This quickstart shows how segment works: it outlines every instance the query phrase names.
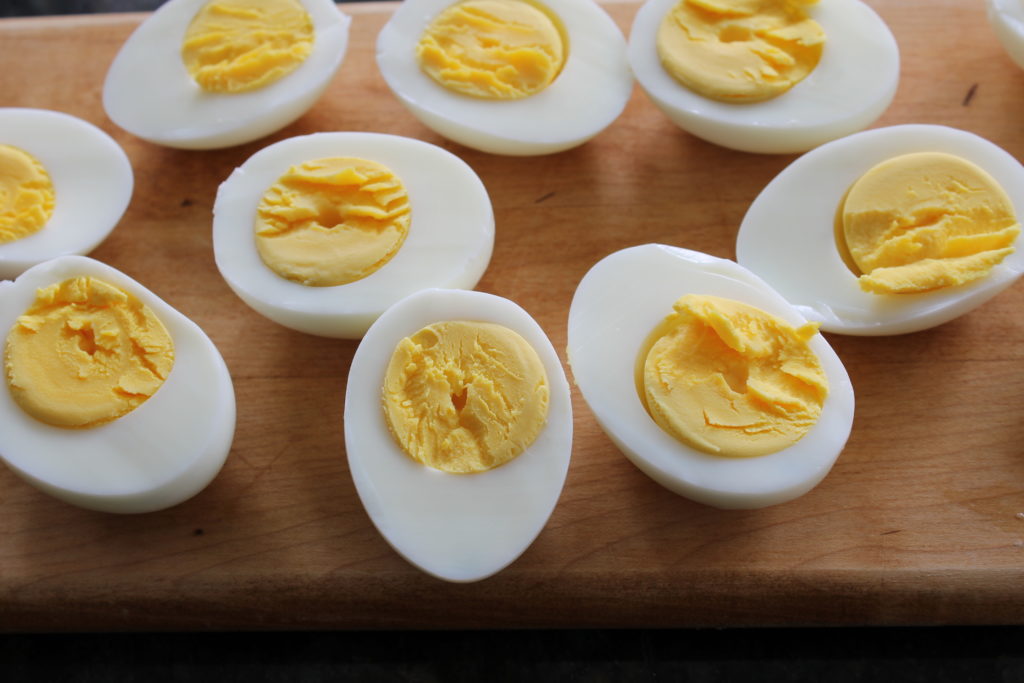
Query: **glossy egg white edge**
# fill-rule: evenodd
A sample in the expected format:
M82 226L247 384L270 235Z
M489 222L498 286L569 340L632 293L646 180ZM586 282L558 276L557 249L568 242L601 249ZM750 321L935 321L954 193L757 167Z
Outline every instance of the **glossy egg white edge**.
M543 155L565 150L582 144L608 127L622 112L632 92L633 83L627 60L625 39L614 22L601 7L591 0L536 0L559 17L568 37L568 54L562 70L555 80L541 92L519 100L490 100L461 95L442 87L422 71L415 56L415 47L427 25L454 0L405 0L379 34L377 42L377 64L388 86L413 115L425 125L444 137L477 150L501 155Z
M36 233L11 242L0 244L0 279L12 279L33 265L63 255L88 253L107 237L121 219L132 197L134 178L130 161L121 147L100 128L79 118L56 111L24 108L0 108L0 143L16 147L32 155L46 168L55 189L55 210L45 226Z
M170 0L146 19L126 41L110 66L103 87L103 105L111 120L126 131L156 144L185 149L213 149L239 145L273 133L291 123L307 111L321 95L340 66L347 48L350 19L330 0L300 0L313 21L315 36L313 52L293 72L262 88L248 92L228 94L206 92L191 78L180 56L181 43L190 22L208 0Z
M236 412L232 381L220 353L204 332L194 323L136 281L110 266L86 257L66 256L32 267L14 282L0 282L0 328L3 345L16 319L30 307L38 289L77 276L93 276L124 289L146 304L166 327L175 344L175 364L164 383L153 396L131 412L110 423L88 429L64 429L44 424L27 415L14 401L6 384L0 388L0 457L19 476L50 495L83 508L116 513L143 513L174 506L201 491L221 469L233 441Z
M353 359L347 385L344 410L345 442L349 467L360 499L373 523L390 545L407 561L435 577L454 582L478 581L499 571L519 557L541 532L558 500L567 474L572 444L572 414L569 387L560 362L544 331L525 310L507 299L481 292L430 289L411 295L389 308L367 332ZM382 401L382 387L388 363L399 341L429 324L449 320L465 320L501 324L520 334L536 351L548 376L550 399L547 423L537 438L521 455L501 467L477 474L449 474L415 463L399 446L387 428Z
M674 301L688 293L721 296L755 306L799 327L805 318L761 280L733 262L686 249L648 243L616 252L595 264L579 283L570 308L568 324L568 358L574 381L605 433L639 469L669 490L701 503L724 509L752 509L782 503L806 493L826 476L846 443L851 430L854 411L854 392L844 365L821 334L808 343L819 358L828 380L829 391L818 423L800 440L786 449L760 457L732 458L711 455L684 445L659 427L646 412L636 391L634 372L638 354L651 331L671 312Z
M908 333L939 325L975 308L1014 283L1024 272L1024 254L1018 237L1016 251L995 267L988 277L964 285L923 293L884 296L861 291L856 277L843 262L835 242L834 225L837 209L850 186L869 169L888 158L915 152L944 152L965 158L988 172L1007 191L1019 219L1024 215L1024 168L1015 158L991 142L969 132L941 126L915 124L868 130L824 145L795 160L766 186L748 209L738 232L736 250L738 262L764 279L811 320L819 321L825 331L854 335L887 335Z
M489 264L494 242L494 214L485 186L473 170L458 157L437 146L411 138L375 133L340 132L315 134L287 139L264 148L239 166L219 188L214 206L213 242L216 264L227 283L247 305L276 323L307 333L339 338L359 338L386 308L409 294L429 287L473 289ZM263 263L255 246L254 227L258 205L265 192L291 165L325 157L355 157L375 161L391 169L405 184L411 208L411 224L405 241L394 257L377 271L359 281L333 287L308 287L280 277Z
M798 153L867 127L887 109L897 90L900 65L898 45L885 22L869 7L859 0L829 0L807 7L808 13L825 31L827 41L819 64L806 78L782 95L760 103L734 104L711 100L683 86L662 67L656 48L657 30L664 16L677 4L678 0L648 0L637 12L629 37L629 60L638 83L650 98L675 124L699 138L724 147L754 153Z
M1006 52L1017 65L1024 69L1024 4L1019 0L986 0L987 15L989 22Z

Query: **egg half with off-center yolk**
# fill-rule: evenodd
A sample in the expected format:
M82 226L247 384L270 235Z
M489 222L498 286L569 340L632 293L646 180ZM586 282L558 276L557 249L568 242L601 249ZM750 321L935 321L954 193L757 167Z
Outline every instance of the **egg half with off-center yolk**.
M231 446L235 424L235 403L231 377L215 345L198 326L134 280L114 268L83 256L66 256L32 267L13 282L0 282L0 332L4 340L4 386L0 388L0 457L15 473L42 490L69 503L94 510L123 513L149 512L178 504L202 490L221 469Z
M786 502L806 493L825 477L849 438L854 412L854 393L844 366L823 337L794 308L762 280L734 262L685 249L649 243L615 252L593 266L578 285L568 315L568 357L574 380L605 433L636 466L663 486L687 498L720 508L755 508ZM697 310L703 321L698 334L671 339L672 328L665 325L675 310ZM693 387L673 386L672 374L684 380L690 369L672 369L665 364L692 351L702 380ZM678 412L672 404L688 406L688 413ZM754 334L757 330L772 330L770 337Z
M942 126L906 125L866 131L823 145L794 161L764 188L744 216L737 238L737 261L765 280L810 320L818 321L825 331L858 335L906 334L942 324L975 308L1017 281L1024 271L1024 253L1019 248L1019 218L1024 207L1024 167L1008 153L978 135ZM863 251L860 266L882 265L873 285L854 261L844 258L848 231L854 236L853 251ZM905 279L910 291L888 293L870 290Z
M609 126L621 114L632 91L632 79L626 59L624 37L609 16L591 0L464 0L408 0L400 4L377 40L377 64L390 89L421 123L455 142L486 152L509 155L537 155L557 152L582 144Z
M103 106L114 123L143 139L166 146L189 149L221 148L242 144L277 131L304 114L322 94L342 62L347 46L349 19L331 0L170 0L145 20L124 44L109 69L103 88Z
M629 59L636 79L653 102L678 126L709 142L741 151L764 153L800 153L825 142L864 129L884 112L894 97L899 79L899 55L897 43L881 17L859 0L824 0L814 3L791 0L648 0L637 12L629 37ZM693 17L708 19L691 27ZM777 22L775 15L797 20ZM693 41L685 37L694 31Z
M560 361L542 329L521 307L506 299L482 292L430 289L411 295L388 309L367 332L354 356L346 390L344 421L347 458L356 488L369 517L388 543L409 562L430 574L449 581L465 582L483 579L511 564L533 541L545 525L560 495L571 455L572 417L569 389Z
M230 287L256 311L282 325L320 336L358 338L389 305L416 291L430 287L473 288L489 264L494 238L494 218L489 196L480 179L465 162L441 148L418 140L385 134L345 132L316 134L287 139L265 148L240 165L219 188L214 207L213 243L217 266Z
M129 204L133 190L133 172L127 156L118 144L103 131L82 119L56 111L22 108L0 108L0 279L13 278L31 266L62 255L87 253L105 239L117 224Z

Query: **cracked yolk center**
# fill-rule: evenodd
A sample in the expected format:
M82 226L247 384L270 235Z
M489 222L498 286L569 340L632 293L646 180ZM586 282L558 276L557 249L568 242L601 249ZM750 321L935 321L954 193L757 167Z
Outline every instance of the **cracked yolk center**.
M412 460L448 473L482 472L509 462L529 447L540 433L546 421L549 402L549 389L545 369L533 347L514 331L494 323L447 321L432 324L401 340L393 353L384 378L383 399L386 421L393 436Z
M31 416L53 426L69 428L93 427L116 419L132 411L155 393L167 377L174 363L174 343L162 323L145 304L119 288L91 277L76 277L38 290L33 304L19 317L7 336L4 361L7 384L14 400Z
M255 227L256 246L262 261L279 276L309 286L335 286L347 284L369 276L391 260L405 241L411 222L411 210L407 192L400 178L382 164L359 158L338 157L312 160L293 166L268 189L258 206Z
M848 267L857 275L860 287L865 291L877 294L909 294L962 285L985 277L1012 252L1020 230L1012 201L997 181L981 168L963 158L939 152L921 152L893 157L871 168L852 185L839 207L835 229L838 248Z
M425 29L416 48L416 56L423 71L443 87L462 94L487 99L519 99L538 93L552 83L563 67L566 57L566 40L555 19L540 7L524 0L468 0L452 5L438 15Z
M55 191L51 178L42 163L26 151L6 144L0 144L0 244L17 240L35 233L44 227L52 215L55 205Z
M809 75L819 63L827 39L822 27L810 17L805 9L817 0L680 0L662 20L656 38L656 47L660 61L667 72L683 85L703 96L723 102L748 103L764 101L782 95Z
M680 442L713 455L740 457L767 455L792 445L813 427L820 415L829 388L819 359L807 343L817 332L817 324L809 323L797 328L761 310L736 301L709 296L686 295L674 303L674 311L651 334L637 359L636 384L642 403L657 424Z
M312 53L315 37L312 20L298 0L210 0L199 10L188 27L181 48L182 59L189 73L203 90L216 93L235 93L256 90L272 83L294 71Z

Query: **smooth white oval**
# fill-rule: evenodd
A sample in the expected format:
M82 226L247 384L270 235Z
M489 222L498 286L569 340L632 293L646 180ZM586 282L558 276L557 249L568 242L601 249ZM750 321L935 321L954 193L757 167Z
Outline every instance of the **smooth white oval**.
M1024 69L1024 4L1019 0L986 0L987 15L989 22L1006 52L1017 65Z
M344 417L346 449L349 467L359 496L372 522L391 546L409 562L431 575L453 582L474 582L496 573L517 559L541 532L557 502L567 473L572 443L572 413L569 389L560 361L543 330L527 312L509 300L482 292L430 289L411 295L388 309L368 331L353 358L346 391ZM427 325L448 320L468 320L501 324L517 332L535 349L547 373L550 395L547 423L534 442L514 460L495 469L475 474L448 474L416 463L401 449L387 428L382 402L382 388L387 366L399 341Z
M851 431L855 397L845 366L820 334L808 343L820 360L828 380L830 390L818 422L802 439L786 449L761 457L737 458L714 456L689 447L662 430L644 409L636 389L634 371L639 351L652 330L671 312L674 301L688 293L719 296L755 306L797 327L807 321L768 285L736 263L690 250L653 243L624 249L605 257L588 271L577 288L569 311L567 351L574 380L605 433L640 470L673 492L699 502L724 509L752 509L789 501L809 491L826 476L843 448Z
M293 72L260 89L241 93L216 93L204 91L189 74L180 56L182 40L192 19L208 0L170 0L145 20L126 41L110 66L103 87L103 106L112 121L132 134L156 144L185 149L212 149L239 145L270 134L288 125L305 113L321 95L340 66L346 51L350 18L341 12L331 0L300 0L312 19L315 35L313 51Z
M5 383L0 389L0 458L19 476L50 495L77 506L106 512L131 513L149 512L179 504L202 490L220 470L231 447L235 425L235 402L232 381L220 353L204 332L194 323L136 281L110 266L86 257L66 256L32 267L13 282L0 282L0 344L16 321L33 303L37 289L78 276L96 277L125 290L147 305L166 327L175 345L175 364L164 383L153 396L131 412L107 424L87 429L63 429L35 420L16 405Z
M918 294L882 295L861 291L855 275L844 265L835 242L834 225L836 213L847 190L861 175L885 159L914 152L944 152L965 158L988 172L1003 187L1013 203L1018 219L1024 214L1024 168L1015 158L994 144L974 134L942 126L926 125L904 125L866 131L826 144L797 159L768 184L751 205L741 223L736 248L738 262L764 279L808 318L819 322L825 331L854 335L887 335L908 333L939 325L972 310L1014 283L1024 272L1024 252L1019 249L994 268L988 277L960 286Z
M625 39L613 20L593 0L544 0L541 4L560 19L568 37L568 53L563 69L554 81L541 92L519 100L490 100L462 95L444 88L422 71L415 56L415 47L427 25L442 11L453 4L453 0L404 0L379 34L377 42L377 64L390 89L419 121L442 136L471 148L495 154L512 155L538 155L559 152L582 144L609 126L622 112L631 94L633 83L627 60Z
M94 125L76 117L56 111L24 108L0 108L0 143L16 147L32 155L46 168L55 189L54 211L46 225L36 233L14 241L0 244L0 279L12 279L33 265L63 255L88 253L107 237L122 217L132 197L134 180L132 167L123 149L106 133Z
M709 99L683 86L662 67L657 53L656 34L662 19L679 0L649 0L637 12L629 38L629 59L636 79L650 98L675 124L699 138L727 148L756 153L797 153L865 128L884 112L894 98L899 78L899 51L896 41L884 21L869 7L859 0L829 0L807 7L808 14L826 31L826 42L819 64L805 79L778 97L759 103L733 104Z
M286 139L260 150L237 168L219 188L214 207L213 238L215 260L222 275L234 292L256 311L282 325L310 334L346 338L359 338L388 306L416 291L432 287L472 289L486 270L494 245L494 218L490 199L480 179L464 161L441 148L415 139L383 134L344 132L315 134ZM408 193L412 221L404 244L390 261L366 278L344 285L329 287L309 287L281 278L262 262L255 244L254 228L258 204L266 190L292 165L325 157L358 157L385 165L401 179Z

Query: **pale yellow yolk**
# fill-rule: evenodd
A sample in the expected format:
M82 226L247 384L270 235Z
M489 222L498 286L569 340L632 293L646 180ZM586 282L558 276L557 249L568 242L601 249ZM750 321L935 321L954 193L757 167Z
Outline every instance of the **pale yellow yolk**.
M734 301L711 296L685 295L674 304L674 311L652 333L637 360L637 390L649 414L662 429L683 443L710 454L735 457L751 457L772 453L794 444L818 421L829 387L819 360L807 343L818 331L816 322L796 328L762 310Z
M31 416L50 425L67 428L91 427L111 421L132 411L156 392L168 375L174 362L173 342L164 326L148 307L121 289L91 277L78 277L38 290L34 303L17 321L8 334L5 350L5 367L8 386L15 401Z
M186 32L181 49L182 58L188 71L199 86L208 91L222 93L237 93L261 88L292 72L307 58L313 49L314 31L311 18L298 0L211 0L195 15Z
M880 294L923 292L966 283L984 277L1013 250L1013 244L1020 231L1012 203L998 183L982 169L959 157L941 153L915 153L892 158L870 169L850 189L842 205L841 230L837 229L840 246L859 272L859 284L863 290Z
M808 17L804 7L818 0L681 0L662 20L656 38L656 46L661 63L670 74L685 86L706 97L720 101L743 103L764 101L784 93L805 78L818 65L825 42L825 34L820 25Z
M523 452L536 438L546 422L549 400L549 389L545 370L536 352L520 335L505 327L492 323L449 321L429 325L398 343L387 369L383 389L384 410L389 429L406 453L417 462L450 473L472 473L492 469L508 462Z
M380 268L392 258L404 242L410 225L410 208L407 193L400 179L386 167L373 161L351 158L329 158L308 161L289 169L265 194L258 208L255 228L257 249L263 262L281 277L309 286L333 286L346 284L366 277Z
M468 0L449 7L435 18L425 30L416 48L417 57L423 70L442 86L465 95L493 99L518 99L540 92L552 82L561 70L565 60L566 48L562 33L552 18L538 7L522 0Z
M39 231L50 220L55 204L55 191L49 176L43 165L31 155L16 147L0 144L0 244L20 239Z

